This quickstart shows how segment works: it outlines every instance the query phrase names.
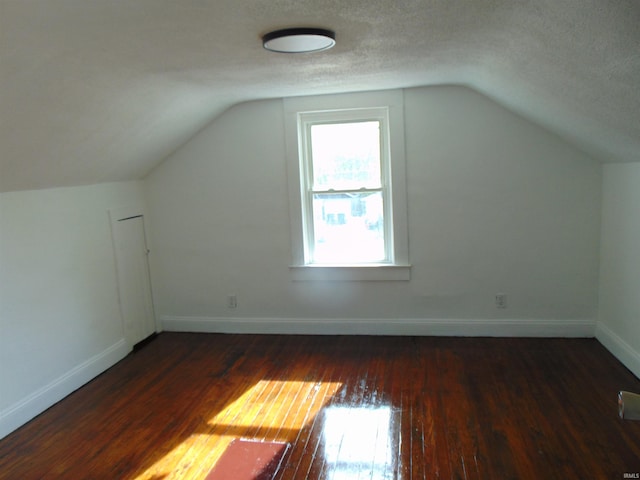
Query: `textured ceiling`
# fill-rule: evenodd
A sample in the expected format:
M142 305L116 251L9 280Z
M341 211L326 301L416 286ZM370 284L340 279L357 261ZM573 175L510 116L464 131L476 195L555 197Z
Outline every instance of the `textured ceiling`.
M227 107L244 100L301 95L442 84L464 84L558 133L602 161L640 161L640 1L634 0L203 0L0 0L0 192L141 178ZM330 51L307 55L276 54L263 50L259 37L269 30L291 26L319 26L335 29L338 45Z

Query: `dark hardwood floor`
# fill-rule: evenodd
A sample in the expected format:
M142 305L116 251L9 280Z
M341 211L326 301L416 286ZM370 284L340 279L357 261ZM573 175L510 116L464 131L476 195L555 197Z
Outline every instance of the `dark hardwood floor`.
M623 479L625 474L640 473L640 423L618 419L616 397L618 390L640 391L640 382L594 339L526 339L338 336L255 336L165 333L0 442L0 479L203 479L235 438L290 442L276 479L517 479Z

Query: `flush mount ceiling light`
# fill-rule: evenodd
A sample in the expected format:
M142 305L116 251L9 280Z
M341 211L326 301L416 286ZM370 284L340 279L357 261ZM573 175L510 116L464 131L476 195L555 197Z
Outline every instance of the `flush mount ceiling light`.
M335 45L335 32L330 30L315 28L289 28L270 32L263 36L263 45L265 49L276 52L287 53L303 53L327 50Z

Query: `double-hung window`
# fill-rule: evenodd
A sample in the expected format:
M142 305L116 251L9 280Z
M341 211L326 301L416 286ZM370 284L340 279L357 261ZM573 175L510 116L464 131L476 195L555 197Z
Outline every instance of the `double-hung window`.
M302 162L301 188L302 194L305 259L307 264L330 265L382 263L393 262L391 226L389 174L388 156L386 150L386 110L381 108L355 111L301 114L299 120L299 134Z
M332 274L338 277L351 280L408 279L408 262L406 234L406 200L402 125L401 92L384 94L369 94L285 100L287 131L292 212L293 266L304 277ZM306 109L324 105L330 108ZM317 270L311 274L309 267Z

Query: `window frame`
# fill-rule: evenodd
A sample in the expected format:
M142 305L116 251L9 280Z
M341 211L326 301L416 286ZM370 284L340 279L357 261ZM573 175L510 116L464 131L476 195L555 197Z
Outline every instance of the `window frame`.
M390 154L388 150L389 141L388 128L388 108L378 107L374 108L313 112L298 112L298 121L299 157L301 170L300 181L302 207L303 241L305 265L322 266L345 266L345 263L331 264L317 261L315 251L314 204L313 196L318 193L329 193L334 189L326 189L321 192L315 188L315 182L313 176L313 160L312 155L311 130L313 126L319 125L357 123L373 121L379 123L380 133L379 141L380 157L380 187L375 189L381 192L383 203L385 258L379 262L353 262L353 265L364 265L393 264L394 255L393 244L393 220L390 178ZM346 192L359 193L358 189L342 189L334 192Z
M408 250L406 173L404 145L404 101L402 89L390 91L288 98L284 99L285 133L288 173L292 261L290 268L294 280L410 280L410 268ZM301 141L301 129L312 123L345 123L350 121L381 120L381 153L387 160L381 159L382 181L390 184L384 185L388 196L385 200L385 216L388 215L388 230L385 234L385 238L388 260L379 263L327 264L308 263L309 253L309 226L304 223L312 202L304 200L307 193L302 187L307 184L309 172L304 161L304 149L310 147ZM387 128L382 128L384 122Z

